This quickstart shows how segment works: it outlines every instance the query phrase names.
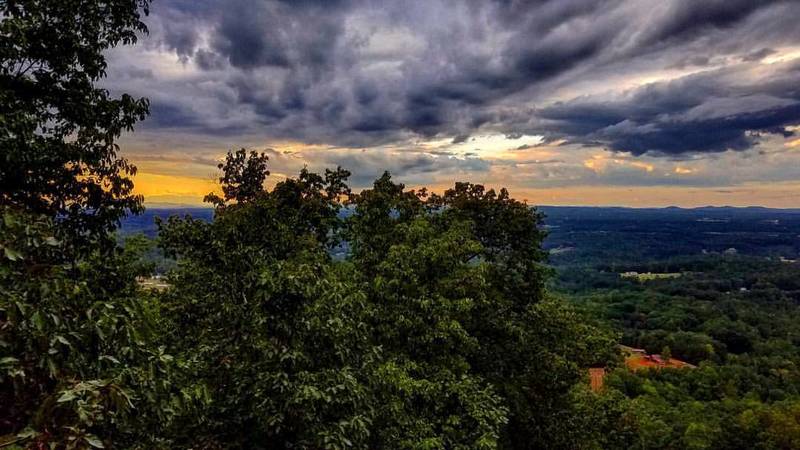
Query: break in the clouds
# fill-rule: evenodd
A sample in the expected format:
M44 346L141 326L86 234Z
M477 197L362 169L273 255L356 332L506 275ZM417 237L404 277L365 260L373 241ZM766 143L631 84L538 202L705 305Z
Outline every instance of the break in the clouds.
M209 147L273 147L282 142L315 147L302 158L302 164L342 164L370 175L384 167L421 182L459 173L499 173L509 167L531 176L519 182L530 186L550 180L556 184L603 183L601 173L611 185L675 183L714 166L703 162L716 158L746 158L755 166L752 173L787 178L797 175L768 165L778 150L792 149L800 116L800 1L709 0L695 1L540 0L380 1L157 0L148 21L150 33L138 46L112 51L109 88L151 98L152 116L142 128L144 140L134 146L141 155L171 150L162 143L173 142L182 153L194 151L180 138L206 139L195 151L210 156ZM744 183L753 176L727 180L722 174L706 173L688 185ZM587 167L599 151L625 169L612 177L614 163L603 172ZM676 160L695 167L675 171ZM719 156L731 152L754 156ZM292 157L286 157L286 168L293 167Z

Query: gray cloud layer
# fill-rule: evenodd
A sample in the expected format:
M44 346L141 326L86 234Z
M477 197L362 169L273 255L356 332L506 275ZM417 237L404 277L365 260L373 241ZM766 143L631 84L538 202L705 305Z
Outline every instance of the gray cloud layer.
M564 0L378 1L158 0L150 20L151 36L137 49L117 52L110 87L150 97L154 107L148 129L175 129L215 135L258 134L271 138L361 147L436 136L462 142L475 132L542 134L548 140L558 139L638 154L675 155L750 149L765 135L792 133L785 127L800 124L800 64L791 60L767 65L763 60L800 42L800 1L736 0L673 1ZM171 54L189 68L182 77L168 77L157 67L142 70L136 56L148 51ZM671 78L622 91L624 80L664 71L673 71Z
M800 64L778 65L778 73L752 80L738 79L738 68L710 71L668 82L647 85L612 100L580 98L546 107L538 114L547 125L543 127L551 136L557 136L580 142L604 144L615 150L631 152L636 155L648 152L672 155L690 152L719 152L727 150L745 150L754 146L765 132L787 136L792 134L786 127L797 124L800 118Z

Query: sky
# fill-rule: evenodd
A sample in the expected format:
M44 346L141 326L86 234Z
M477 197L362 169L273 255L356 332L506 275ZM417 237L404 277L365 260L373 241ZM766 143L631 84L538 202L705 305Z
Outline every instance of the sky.
M800 207L800 1L738 0L407 0L155 0L146 21L150 32L135 45L108 51L109 71L103 85L114 93L150 98L151 116L121 140L122 154L139 167L135 188L150 206L169 204L196 205L215 187L216 167L229 149L247 148L269 154L272 184L305 168L320 171L341 166L354 173L349 182L356 190L367 187L385 170L410 187L427 186L438 192L461 180L509 189L513 197L544 205L702 206L709 205Z

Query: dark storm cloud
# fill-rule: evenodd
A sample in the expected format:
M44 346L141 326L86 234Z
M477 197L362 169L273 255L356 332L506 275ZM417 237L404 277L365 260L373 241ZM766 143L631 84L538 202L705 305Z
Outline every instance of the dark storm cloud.
M403 156L395 155L369 155L368 153L352 154L337 157L336 162L345 167L355 167L358 174L365 174L365 179L373 179L383 171L388 170L395 173L401 173L407 175L436 172L449 169L470 171L471 172L487 170L489 166L487 162L475 157L459 158L448 156L444 157L427 154L407 154Z
M244 0L227 1L216 26L211 43L213 50L227 58L231 65L237 68L248 69L266 66L316 68L327 66L329 62L328 58L332 57L337 40L342 34L342 25L341 16L334 9L341 6L341 2L275 2Z
M742 57L743 61L752 62L756 62L760 61L766 57L771 55L775 53L775 50L767 48L762 48L762 49L754 51Z
M144 127L157 128L189 128L202 125L201 120L194 114L190 111L182 108L178 105L171 103L155 101L151 101L150 110L152 120L144 123Z
M547 123L545 127L552 135L594 145L606 145L613 150L626 151L638 155L648 152L671 155L692 152L717 152L752 148L762 134L780 134L786 137L793 135L786 127L800 123L800 67L796 64L783 68L779 76L752 80L749 84L737 79L735 71L712 71L670 82L651 84L636 90L624 97L610 100L583 98L553 105L542 110L539 115Z
M706 0L704 1L672 2L664 18L649 34L646 41L651 42L658 42L681 39L695 36L709 28L730 28L757 10L765 7L769 4L785 3L787 1L775 1L763 0L759 1L747 0Z
M452 139L451 143L454 144L458 144L466 142L470 137L470 135L466 134L459 134Z
M351 183L356 186L368 186L385 171L395 174L401 174L405 180L427 180L431 176L439 174L451 174L485 172L491 167L489 162L478 157L462 155L458 156L444 152L408 152L383 149L360 150L346 149L328 149L315 152L303 152L303 160L296 161L303 164L310 163L312 167L320 169L339 166L345 167L352 172ZM287 157L294 155L270 155L272 163L284 170L292 165ZM289 171L297 168L291 167Z
M771 65L755 78L749 71L782 48L800 43L800 28L795 23L800 11L800 1L713 0L653 2L649 0L433 1L403 2L379 1L161 0L152 6L151 35L144 46L168 51L197 71L182 79L157 79L135 85L118 76L118 88L157 98L150 127L184 127L214 135L237 129L271 138L360 147L419 137L444 137L458 144L479 132L543 134L548 142L555 139L625 151L669 155L751 148L764 134L787 133L786 127L800 123L797 68L788 63ZM572 86L603 85L603 79L660 70L704 68L707 72L638 88L632 92L614 91L614 84L605 85L606 96L552 97Z

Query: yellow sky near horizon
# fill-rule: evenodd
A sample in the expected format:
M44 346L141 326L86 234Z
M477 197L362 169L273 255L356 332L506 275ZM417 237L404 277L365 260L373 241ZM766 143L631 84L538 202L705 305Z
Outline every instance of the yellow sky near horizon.
M680 186L614 186L592 185L544 188L527 188L499 183L486 183L487 188L507 187L513 197L533 205L659 207L676 206L684 207L719 206L760 206L776 208L800 208L800 181L775 183L751 183L729 188L704 188ZM170 205L202 206L204 196L211 192L219 192L219 186L211 179L186 176L174 176L155 174L140 171L135 178L135 192L145 196L145 204L149 206ZM427 184L432 192L442 192L453 184ZM419 188L423 185L409 185L410 188Z
M535 136L512 139L495 136L477 136L468 143L452 143L444 140L420 143L403 148L383 148L375 150L309 146L294 142L251 147L268 151L270 157L268 185L297 172L303 167L320 172L325 168L341 165L352 170L351 185L355 191L365 188L384 170L390 170L397 181L412 187L426 186L434 192L441 192L457 181L469 181L495 188L506 187L515 198L527 200L529 204L652 207L679 206L761 206L781 208L800 208L800 177L796 176L800 162L800 140L793 138L771 142L754 152L726 152L698 159L671 160L663 157L633 156L559 142L544 144ZM135 192L144 196L147 205L172 204L192 206L203 205L202 198L210 192L218 192L216 163L224 159L224 153L211 150L188 152L133 153L125 155L140 168L135 180ZM760 165L752 166L756 157Z
M203 204L202 200L205 195L219 190L218 185L211 179L206 179L195 177L157 174L144 172L140 170L134 178L135 187L134 192L145 197L146 205L159 204L182 204L194 206Z
M506 187L515 198L527 200L529 204L653 207L676 206L763 206L781 208L800 208L800 139L774 137L752 151L730 151L693 158L671 159L660 156L634 155L571 144L564 141L544 143L540 136L509 137L500 135L477 135L462 143L442 139L369 149L308 145L298 142L270 142L248 148L268 152L270 175L267 186L306 167L317 172L340 165L353 171L350 183L355 192L370 185L372 180L388 169L395 179L411 187L426 187L435 192L441 192L457 181L468 181L494 188ZM140 169L135 180L135 192L144 195L148 205L171 204L198 206L209 192L217 192L218 163L224 159L224 153L207 147L189 150L154 152L136 151L135 144L132 152L124 154Z

